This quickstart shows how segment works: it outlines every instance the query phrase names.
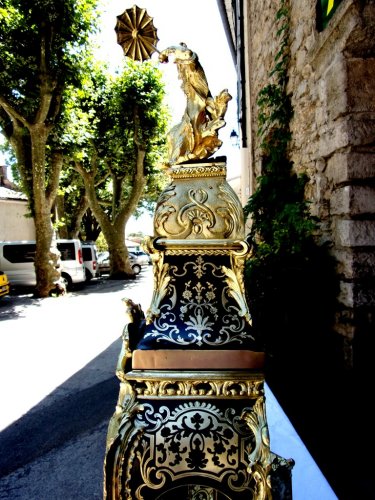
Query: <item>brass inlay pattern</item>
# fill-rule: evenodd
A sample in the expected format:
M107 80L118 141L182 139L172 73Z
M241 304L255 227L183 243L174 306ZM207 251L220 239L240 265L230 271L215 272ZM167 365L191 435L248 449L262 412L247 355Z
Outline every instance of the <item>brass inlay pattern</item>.
M145 403L145 411L137 417L142 422L147 423L148 428L141 443L138 454L140 470L142 480L136 492L136 498L143 498L146 490L159 490L168 484L182 478L188 480L198 474L203 474L206 478L210 478L221 484L225 482L229 483L232 491L246 491L251 494L251 476L246 475L246 454L248 450L251 434L233 408L221 409L214 404L201 401L190 401L181 404L171 410L165 406L161 408L156 404ZM157 465L157 475L154 465Z
M161 380L137 380L133 387L138 397L168 397L177 397L232 398L256 398L263 393L263 382L251 380L242 381L232 380L219 380L215 381L204 379L200 380Z
M231 493L246 491L253 500L272 500L271 473L279 467L292 468L294 464L293 460L285 460L271 452L265 406L263 374L255 372L217 371L148 371L134 370L126 374L125 381L121 383L118 403L108 429L105 470L105 498L130 500L143 498L144 491L161 491L180 477L196 481L197 474L212 478L222 485L225 480ZM230 406L237 400L243 400L243 411L236 417ZM241 421L245 423L253 438L250 445L243 441L244 433ZM228 400L225 413L216 406L215 401ZM182 401L178 406L168 406L168 401ZM248 468L239 473L240 463ZM193 459L191 470L185 466Z
M226 168L225 163L222 164L205 164L190 166L186 165L180 166L174 166L168 170L169 175L174 179L200 178L205 177L226 177Z
M175 249L165 250L165 255L176 256L182 255L191 256L196 256L209 255L213 256L226 255L229 253L228 250L212 249L214 250L186 249L180 249L182 250Z
M155 275L158 275L158 289L154 290L152 306L147 314L147 322L153 326L144 333L143 338L149 340L157 338L156 342L163 342L183 347L204 345L214 347L236 344L240 347L253 338L247 325L251 321L240 279L236 272L224 266L218 265L198 255L197 258L186 261L181 267L174 265L160 264L161 260L154 263ZM244 258L242 249L238 254L237 264ZM180 334L188 331L188 335ZM222 288L223 280L226 285ZM179 324L184 325L182 330ZM192 275L197 276L192 280ZM230 296L235 301L229 300Z

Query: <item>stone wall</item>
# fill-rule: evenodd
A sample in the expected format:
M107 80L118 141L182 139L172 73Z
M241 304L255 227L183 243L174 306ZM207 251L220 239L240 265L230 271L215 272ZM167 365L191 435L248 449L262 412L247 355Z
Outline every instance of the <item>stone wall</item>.
M270 81L268 76L274 65L274 59L278 49L278 39L275 37L276 25L275 17L278 9L278 3L273 0L263 0L265 1L248 2L248 8L245 15L248 17L245 22L249 31L248 40L249 48L248 46L249 83L248 90L250 94L250 108L248 117L249 121L251 152L250 151L251 163L250 168L253 179L252 185L256 185L255 180L261 174L260 165L260 152L259 147L260 141L257 135L257 124L258 108L256 102L259 91Z
M311 202L312 213L321 220L319 239L321 243L328 242L337 261L340 284L335 330L340 337L347 366L352 367L363 363L374 344L375 332L374 312L375 306L375 79L375 3L370 1L343 0L324 32L318 32L316 28L316 2L312 0L296 0L290 2L290 45L291 55L288 90L292 94L293 118L291 124L292 137L291 156L297 171L307 173L310 179L305 194ZM278 40L275 27L275 14L280 2L272 0L247 2L247 27L249 34L250 112L252 156L252 171L255 178L260 172L259 139L256 135L257 106L256 99L259 90L269 82L269 73L274 64L274 57L278 49Z

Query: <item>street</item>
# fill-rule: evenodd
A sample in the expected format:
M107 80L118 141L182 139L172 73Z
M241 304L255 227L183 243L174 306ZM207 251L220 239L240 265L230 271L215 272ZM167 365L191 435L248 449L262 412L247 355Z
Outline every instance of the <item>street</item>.
M145 266L135 280L126 282L105 279L93 280L81 289L77 289L60 298L34 299L31 294L6 296L0 302L0 374L1 378L0 397L1 404L0 419L0 498L29 500L90 499L102 498L102 474L107 426L115 407L119 386L115 373L115 368L120 349L120 338L124 322L124 313L121 298L128 297L141 305L144 311L149 307L152 293L152 267Z

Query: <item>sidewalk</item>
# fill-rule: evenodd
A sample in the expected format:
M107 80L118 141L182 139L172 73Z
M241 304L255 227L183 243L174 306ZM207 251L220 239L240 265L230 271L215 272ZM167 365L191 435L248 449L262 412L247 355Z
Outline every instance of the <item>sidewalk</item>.
M60 299L46 299L26 312L22 305L11 313L18 316L17 320L4 317L4 307L0 307L0 375L3 382L0 395L2 404L0 425L5 429L0 433L0 499L18 500L93 500L102 498L103 466L107 425L115 408L119 385L114 371L120 349L120 336L123 325L122 297L130 297L146 310L150 304L152 288L152 268L146 268L134 283L105 282L80 293L82 297L67 296ZM286 458L293 458L296 463L293 474L293 500L330 500L336 497L270 391L266 386L267 411L272 451ZM64 301L64 312L61 316L61 301Z

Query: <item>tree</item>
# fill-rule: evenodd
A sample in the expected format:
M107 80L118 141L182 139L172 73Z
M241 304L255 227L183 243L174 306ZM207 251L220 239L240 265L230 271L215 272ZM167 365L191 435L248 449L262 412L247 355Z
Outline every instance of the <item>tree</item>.
M89 207L88 199L86 195L85 187L81 176L72 167L64 168L61 174L58 193L55 206L55 218L54 223L60 238L78 238L82 240L90 240L95 241L100 234L101 230Z
M0 10L0 128L14 150L23 190L27 194L36 229L36 247L35 266L37 279L36 296L47 297L59 275L55 268L57 256L52 250L53 229L51 221L51 209L55 200L63 158L62 151L52 140L52 133L60 118L61 105L66 97L67 84L73 86L78 84L82 65L85 58L89 32L93 30L95 0L66 0L57 2L53 0L3 0Z
M107 242L111 258L111 278L126 278L134 275L128 261L128 254L125 242L125 228L128 220L142 204L146 205L155 200L165 176L157 167L161 163L165 150L165 141L168 117L163 105L164 89L160 72L151 61L142 64L127 59L123 71L115 76L109 76L102 67L92 68L91 74L86 77L84 92L79 91L71 102L68 121L70 125L68 132L71 150L71 165L82 177L90 209L97 220Z
M101 229L98 222L90 209L88 200L82 178L73 168L63 169L60 178L60 183L55 205L55 217L54 224L57 229L57 232L60 238L76 238L87 241L95 241L101 233Z

